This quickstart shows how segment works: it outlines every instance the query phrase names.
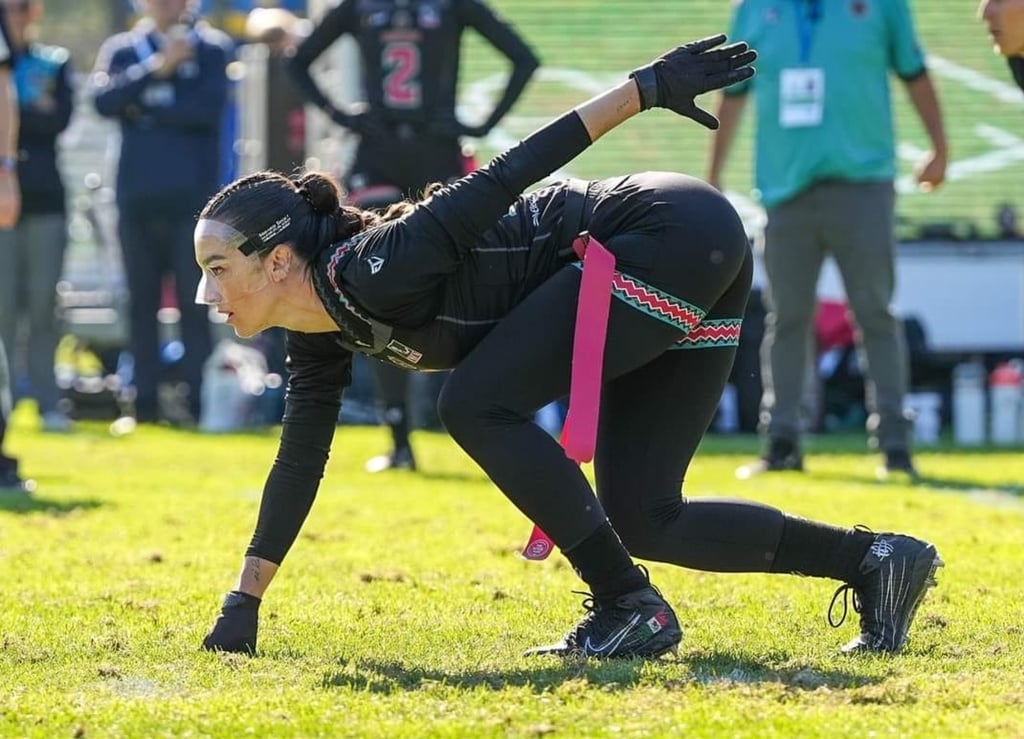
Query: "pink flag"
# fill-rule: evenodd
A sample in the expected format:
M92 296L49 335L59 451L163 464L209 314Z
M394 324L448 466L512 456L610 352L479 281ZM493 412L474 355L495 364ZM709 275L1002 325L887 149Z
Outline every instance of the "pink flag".
M577 308L571 364L569 407L560 441L568 457L579 463L592 461L595 452L602 380L604 353L615 264L614 254L587 233L583 233L573 242L573 248L583 261L583 270ZM554 543L536 524L521 555L527 560L543 560L551 553Z
M521 554L524 559L531 560L542 560L547 558L553 549L554 545L552 541L540 528L535 525L532 531L529 539Z

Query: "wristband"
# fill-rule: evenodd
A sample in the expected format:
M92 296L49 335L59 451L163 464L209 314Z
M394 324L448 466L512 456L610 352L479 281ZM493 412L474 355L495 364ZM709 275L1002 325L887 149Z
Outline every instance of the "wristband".
M647 110L657 105L658 92L657 77L652 64L635 70L630 75L636 84L639 92L641 107L642 110Z
M12 156L4 156L0 158L0 171L7 172L13 172L17 171L18 159Z

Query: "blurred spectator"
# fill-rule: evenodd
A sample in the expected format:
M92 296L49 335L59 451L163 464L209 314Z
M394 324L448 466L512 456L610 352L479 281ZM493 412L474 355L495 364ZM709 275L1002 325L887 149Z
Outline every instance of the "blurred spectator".
M22 198L21 219L15 228L0 230L0 251L9 261L0 274L0 334L8 351L11 375L18 375L22 367L27 373L31 395L37 401L44 431L68 431L71 427L70 418L58 408L59 394L54 375L54 358L59 336L59 323L56 317L56 286L61 276L67 240L65 193L57 163L57 136L68 126L72 111L72 68L68 50L62 47L43 45L34 39L34 24L42 17L43 7L41 0L6 0L8 32L16 60L14 74L20 114L18 179ZM18 345L19 328L23 330L24 344Z
M17 161L15 155L19 119L15 105L15 92L11 74L12 52L6 25L6 3L0 6L0 228L11 228L17 223L19 208L19 191L15 174ZM11 403L10 380L2 338L0 338L0 491L15 491L28 492L33 485L19 476L17 459L3 453L8 419Z
M207 309L193 304L197 276L191 244L196 213L218 186L221 132L228 96L227 66L231 53L231 39L196 17L192 0L139 0L136 7L143 16L131 31L108 38L101 47L91 82L94 105L100 114L120 122L121 145L116 187L120 234L132 307L130 320L137 419L143 422L159 421L158 384L162 375L157 317L164 279L172 275L183 343L182 375L189 388L188 409L194 420L200 417L202 367L212 348Z
M885 455L884 472L899 471L913 475L909 422L902 409L909 377L902 329L891 309L895 276L894 244L895 152L889 80L890 70L902 79L933 146L915 173L921 190L929 191L943 182L948 152L938 101L915 33L908 1L835 3L813 0L779 3L774 0L746 0L735 8L730 38L749 42L759 52L756 77L725 90L718 113L722 126L715 135L709 165L709 182L720 187L722 169L750 89L756 97L756 184L767 213L765 252L768 312L762 354L764 388L761 424L769 439L762 459L737 471L741 478L769 470L802 470L800 401L808 369L808 345L815 309L817 279L825 256L831 254L837 262L860 333L859 342L866 356L868 430Z
M328 12L296 51L291 66L298 87L337 124L361 136L354 162L345 177L350 202L362 208L382 208L406 198L419 198L430 183L447 181L466 173L461 136L484 137L514 105L539 64L538 58L513 28L479 0L452 0L446 4L430 0L382 0L373 4L344 0ZM457 120L455 112L462 34L467 27L476 31L513 64L502 98L481 125L468 125ZM367 470L374 472L397 467L415 469L415 460L409 440L408 372L382 362L371 361L380 406L392 435L392 451L367 461ZM310 75L310 65L341 36L349 34L357 41L362 65L361 85L365 103L343 110L330 101Z
M1024 0L981 0L978 11L980 18L986 23L996 51L1006 57L1014 78L1019 86L1024 90Z

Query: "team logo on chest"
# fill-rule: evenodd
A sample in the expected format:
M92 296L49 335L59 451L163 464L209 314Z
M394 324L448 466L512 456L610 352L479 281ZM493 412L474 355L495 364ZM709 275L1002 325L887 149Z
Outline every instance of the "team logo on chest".
M370 268L371 275L379 273L383 266L385 261L383 257L377 256L371 256L366 260Z

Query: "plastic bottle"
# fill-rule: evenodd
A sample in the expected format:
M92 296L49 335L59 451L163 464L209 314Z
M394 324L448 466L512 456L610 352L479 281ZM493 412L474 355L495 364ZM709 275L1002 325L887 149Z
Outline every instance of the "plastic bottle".
M955 365L953 372L952 407L953 433L954 443L959 446L976 446L984 444L986 435L985 430L986 401L985 394L986 371L984 366L979 360Z
M1017 443L1020 435L1019 430L1022 376L1019 368L1010 362L1003 362L996 366L989 377L990 427L991 442L1000 446L1009 446Z
M939 440L941 429L941 416L942 396L936 392L920 392L907 395L905 403L914 416L914 430L915 444L923 446L936 445Z

